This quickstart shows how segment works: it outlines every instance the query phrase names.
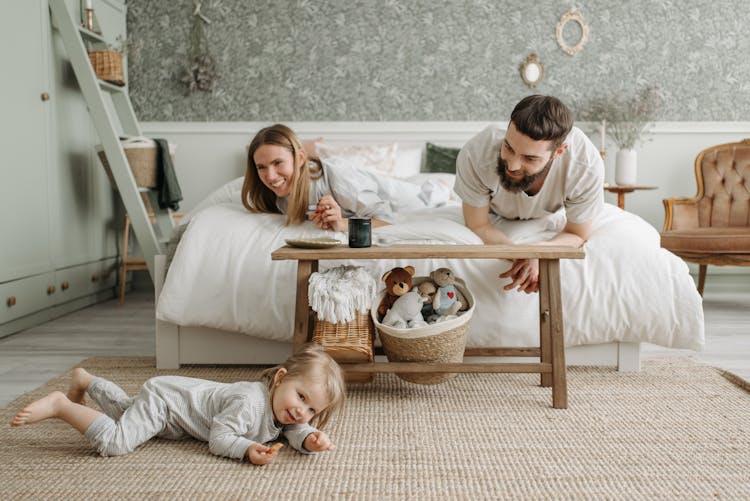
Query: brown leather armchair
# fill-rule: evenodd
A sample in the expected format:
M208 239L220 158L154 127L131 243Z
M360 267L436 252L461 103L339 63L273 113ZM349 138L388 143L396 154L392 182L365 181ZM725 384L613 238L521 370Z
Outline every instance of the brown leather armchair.
M661 246L688 261L699 264L698 292L703 295L707 266L714 265L750 266L750 138L740 142L724 144L707 148L699 153L695 162L695 173L698 190L695 197L667 199L663 201L666 213L664 226L661 235Z

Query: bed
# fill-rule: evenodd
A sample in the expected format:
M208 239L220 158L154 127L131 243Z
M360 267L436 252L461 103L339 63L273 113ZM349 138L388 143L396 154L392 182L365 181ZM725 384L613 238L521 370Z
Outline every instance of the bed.
M239 203L239 179L221 188L192 211L168 270L164 256L157 258L156 355L159 368L174 368L182 364L275 364L290 355L294 314L296 263L286 261L271 261L271 253L290 239L332 236L346 242L346 235L320 231L309 224L285 227L281 215L251 214ZM685 262L660 247L658 231L639 217L606 203L604 212L594 223L590 239L585 243L586 259L561 261L561 272L567 364L615 365L619 370L638 370L640 343L646 342L673 348L701 350L705 339L702 303ZM444 265L464 280L476 298L476 309L468 334L467 347L538 345L538 295L502 291L503 280L497 278L511 263L499 260L430 259L406 262L389 260L320 262L320 270L344 264L364 266L377 278L394 266L414 265L419 276ZM394 225L373 229L373 242L382 246L396 243L481 244L480 239L464 226L459 203L450 195L426 209L403 206ZM529 222L503 221L503 230L519 244L553 236L564 224L564 214L552 214L545 219ZM424 175L410 182L424 188ZM448 174L438 178L444 185ZM405 188L397 184L396 193Z

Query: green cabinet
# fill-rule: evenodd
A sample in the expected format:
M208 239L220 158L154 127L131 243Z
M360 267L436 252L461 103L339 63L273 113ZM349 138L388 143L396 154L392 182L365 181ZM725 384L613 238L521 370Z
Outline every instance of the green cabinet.
M0 84L0 200L0 337L114 294L118 253L118 238L125 216L117 193L113 191L96 155L95 148L99 141L60 38L51 27L48 0L26 0L7 4L0 19L0 29L4 42L0 46L0 59L13 78L4 78ZM114 40L117 35L125 36L125 4L116 0L99 0L95 2L96 15ZM78 15L81 1L65 0L70 9Z
M46 2L35 1L29 2L11 2L4 8L0 21L0 30L6 43L0 44L0 59L8 71L0 86L0 124L0 167L1 171L0 190L0 219L2 226L0 249L0 283L53 270L50 252L49 172L46 146L48 138L47 126L50 114L49 87L47 81L47 67L44 60L46 38L43 32L41 20L46 14ZM13 40L23 40L25 43L9 43Z

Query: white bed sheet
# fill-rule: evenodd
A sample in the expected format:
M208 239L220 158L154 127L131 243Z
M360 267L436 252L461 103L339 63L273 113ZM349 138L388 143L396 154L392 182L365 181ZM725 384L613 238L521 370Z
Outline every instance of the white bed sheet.
M292 341L296 271L296 261L271 261L271 252L285 244L285 239L334 236L346 242L346 234L324 232L307 223L297 226L283 227L283 215L250 214L238 203L222 203L204 208L191 218L169 269L157 307L157 318L180 325L207 326L275 340ZM565 340L567 346L613 342L647 342L669 347L701 350L704 342L704 320L701 300L684 261L660 247L657 230L640 218L606 203L604 212L595 223L589 240L585 245L585 260L561 260L561 274ZM343 264L365 265L378 280L384 271L395 266L413 265L421 276L440 266L447 266L464 279L476 298L477 307L469 329L468 346L532 346L538 344L538 295L501 290L507 280L496 277L510 266L507 260L428 259L424 260L320 261L320 270ZM460 206L453 205L400 215L397 224L373 230L373 239L396 243L442 243L481 244L481 240L463 225ZM519 243L534 241L554 234L565 220L557 213L544 220L522 223L506 221L503 230Z

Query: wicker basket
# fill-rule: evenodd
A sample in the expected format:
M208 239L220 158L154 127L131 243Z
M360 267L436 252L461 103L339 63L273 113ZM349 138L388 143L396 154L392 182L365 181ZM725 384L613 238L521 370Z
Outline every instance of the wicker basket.
M95 73L99 79L120 86L124 86L125 84L122 66L122 55L120 52L107 50L88 51L89 58Z
M394 362L435 362L458 363L462 362L466 343L466 338L475 303L473 296L465 285L457 281L456 286L469 302L469 308L456 318L418 328L400 329L381 324L377 318L377 306L383 296L383 291L379 294L372 308L372 318L388 360ZM428 373L396 373L401 379L414 383L428 385L444 382L456 376L456 373ZM415 277L412 284L416 285L428 279L428 277Z
M157 165L158 149L156 143L152 139L143 137L138 137L123 141L123 148L137 186L145 188L153 188L157 187ZM113 186L116 187L108 161L101 145L97 146L97 153L108 176ZM170 154L174 160L175 146L170 143Z
M334 324L317 318L314 327L312 341L323 346L327 352L338 362L345 363L364 363L373 362L373 349L374 329L369 313L361 313L357 310L354 321ZM371 373L363 373L361 374L346 374L346 382L371 382L375 375Z

